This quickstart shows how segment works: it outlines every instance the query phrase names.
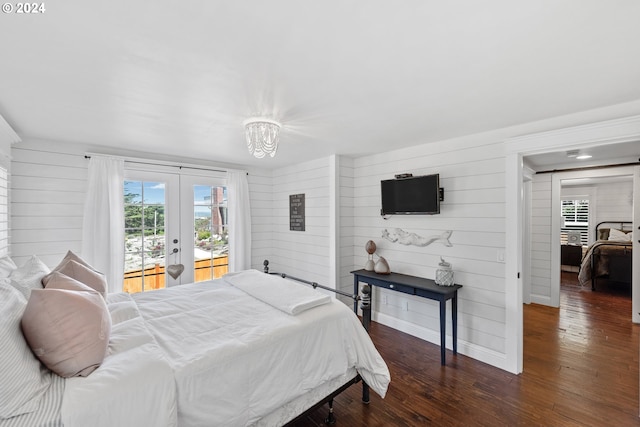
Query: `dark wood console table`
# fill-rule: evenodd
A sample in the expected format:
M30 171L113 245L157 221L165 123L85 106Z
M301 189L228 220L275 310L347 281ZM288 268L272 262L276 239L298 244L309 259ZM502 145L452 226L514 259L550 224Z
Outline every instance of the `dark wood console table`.
M445 365L446 335L446 301L450 299L452 308L452 329L453 353L457 355L457 291L463 285L443 286L436 285L434 280L413 276L396 273L385 275L378 274L374 272L362 269L350 272L354 275L354 295L357 295L359 290L359 282L367 283L372 286L376 286L395 291L439 301L440 305L440 327L441 365ZM354 302L354 310L357 314L357 304Z

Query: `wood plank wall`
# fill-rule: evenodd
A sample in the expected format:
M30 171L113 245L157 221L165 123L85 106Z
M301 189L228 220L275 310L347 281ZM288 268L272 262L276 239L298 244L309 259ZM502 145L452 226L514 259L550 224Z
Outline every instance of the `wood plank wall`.
M272 252L271 248L273 236L273 205L272 182L271 171L256 169L250 169L248 177L251 210L252 234L252 268L262 270L263 266L263 260L271 258Z
M84 147L69 144L40 142L23 142L12 146L11 213L12 239L11 243L12 255L18 266L34 253L48 265L54 267L62 258L68 249L79 253L81 249L83 208L86 189L87 167L88 163L84 156Z
M596 196L596 222L594 226L599 222L612 220L621 221L633 221L633 180L626 181L613 183L603 183L595 186Z
M532 182L531 221L531 302L549 305L551 302L551 212L552 180L552 174L538 174L533 176Z
M31 140L15 144L11 149L12 158L11 165L12 170L10 186L11 196L10 214L11 228L11 246L12 256L19 265L34 253L50 267L56 266L68 249L81 253L83 211L86 186L88 161L84 157L85 152L100 151L96 146ZM262 260L270 255L272 216L271 172L258 169L251 169L248 176L252 215L253 254L252 267L262 269Z
M9 255L9 210L8 195L9 175L7 169L3 166L0 165L0 257L3 256Z
M503 143L487 137L463 138L418 146L354 159L354 256L356 268L362 268L366 260L365 244L368 239L374 240L378 248L377 254L386 258L392 271L430 278L434 278L441 256L453 264L456 282L464 286L459 295L458 340L461 351L494 364L500 363L493 358L505 353L505 294L504 263L498 261L498 255L505 247L505 156ZM411 173L415 176L438 173L445 192L440 215L389 216L385 221L380 215L380 180L393 178L398 173ZM374 296L374 309L378 321L435 343L439 342L439 312L436 302L391 291L377 290ZM384 228L400 228L424 237L437 236L447 230L452 230L452 248L437 242L425 247L407 246L382 239L381 235ZM449 318L447 326L449 343L451 327Z
M329 286L331 282L329 267L330 263L330 245L332 244L330 236L330 169L329 158L323 158L274 170L272 177L272 215L271 253L269 257L273 271L283 272ZM305 193L305 231L291 231L289 225L289 195Z
M354 176L353 159L345 157L340 157L339 180L340 220L339 231L339 243L340 251L337 289L351 294L353 291L353 277L350 272L363 266L358 267L354 258L356 253L361 250L364 251L364 245L359 248L355 242L354 235L356 223L354 211ZM352 301L346 298L339 298L345 303L352 305Z

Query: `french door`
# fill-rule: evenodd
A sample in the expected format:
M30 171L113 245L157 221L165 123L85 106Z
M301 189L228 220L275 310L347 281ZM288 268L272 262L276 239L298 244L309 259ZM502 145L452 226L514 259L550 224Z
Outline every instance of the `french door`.
M126 170L124 185L125 247L125 269L123 291L132 293L163 288L180 282L180 277L173 279L167 272L167 266L180 264L179 231L179 175L154 171L136 170Z
M142 166L138 169L125 171L124 193L125 211L125 264L124 291L132 293L151 290L220 277L228 271L228 220L224 174L214 173L205 176L159 171L157 167Z
M227 191L224 175L216 176L188 175L182 173L180 181L181 204L182 258L185 268L183 275L183 283L198 282L220 277L228 272L228 228Z

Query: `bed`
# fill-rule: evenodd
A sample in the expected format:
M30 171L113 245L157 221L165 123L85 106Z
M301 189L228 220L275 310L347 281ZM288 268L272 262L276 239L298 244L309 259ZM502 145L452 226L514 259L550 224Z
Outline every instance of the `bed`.
M611 283L618 283L630 288L632 267L632 254L633 238L632 223L628 221L608 221L598 223L595 228L597 240L588 247L582 260L578 277L582 286L591 286L591 290L596 290L598 280L605 280Z
M255 270L247 270L218 279L132 295L124 293L108 294L104 302L109 314L110 326L107 355L97 368L84 377L75 376L63 378L51 372L39 363L36 369L31 366L35 392L27 401L27 412L7 418L4 404L10 389L15 381L23 381L27 369L8 380L3 367L0 401L0 426L138 426L142 425L165 426L281 426L293 421L362 379L364 399L369 387L384 398L390 379L388 368L355 313L343 303L317 289L318 285L312 282L312 287L295 283L284 275L274 275ZM4 319L0 338L20 341L14 327L21 311L16 309L12 318L4 316L12 301L24 305L27 300L13 290L7 278L0 285L0 298ZM28 360L22 347L22 360Z

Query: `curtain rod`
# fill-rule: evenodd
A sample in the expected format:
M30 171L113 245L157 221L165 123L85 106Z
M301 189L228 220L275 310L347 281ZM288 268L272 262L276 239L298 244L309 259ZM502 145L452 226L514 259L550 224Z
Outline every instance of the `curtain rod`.
M593 170L609 168L618 167L629 166L633 166L640 165L640 162L633 162L629 163L625 163L606 165L592 166L580 167L561 169L548 170L544 171L538 171L534 174L543 174L561 172L567 172L587 170Z
M114 155L95 153L86 153L84 156L85 159L90 159L92 155L106 157L110 157L123 160L126 163L142 164L156 166L162 166L175 167L181 169L185 168L186 169L219 172L244 172L249 175L247 171L235 169L224 169L206 168L201 166L188 164L176 164L171 162L156 160L152 161L138 158L132 158Z

